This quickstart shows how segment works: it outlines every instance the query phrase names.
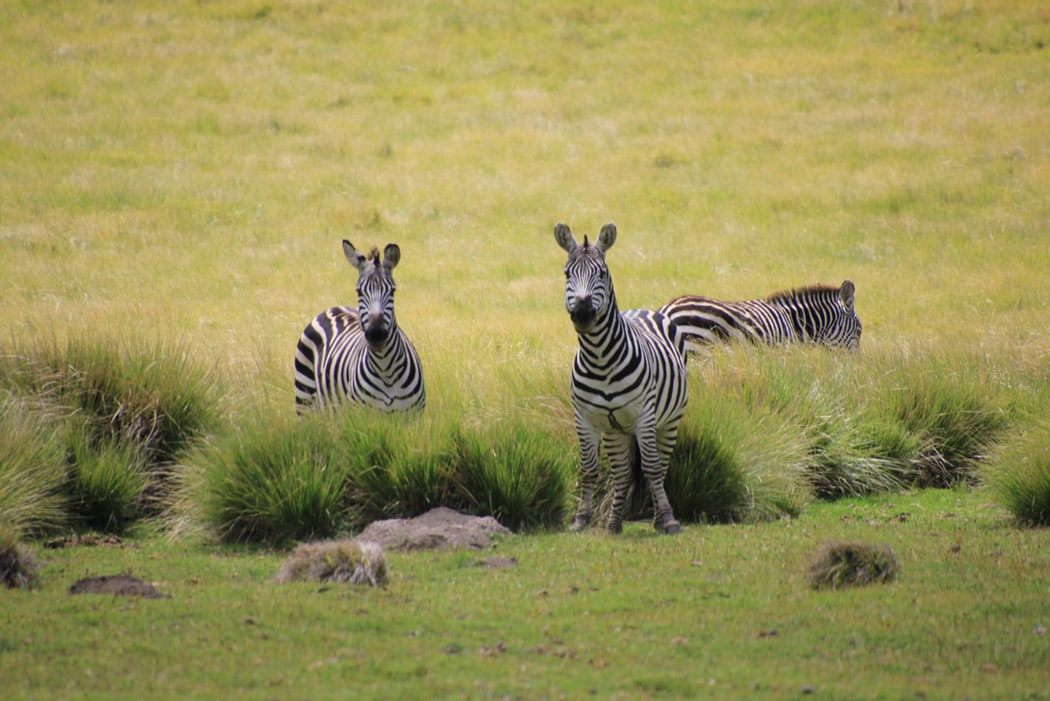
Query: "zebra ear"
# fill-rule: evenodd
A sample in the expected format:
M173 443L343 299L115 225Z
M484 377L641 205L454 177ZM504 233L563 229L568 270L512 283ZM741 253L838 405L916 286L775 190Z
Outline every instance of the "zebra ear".
M606 251L614 245L617 235L617 231L616 226L612 223L608 223L602 227L602 228L596 245L600 252L604 253Z
M554 229L554 233L555 239L560 246L570 254L578 247L578 245L569 227L564 224L559 222Z
M383 257L383 266L390 270L392 270L398 263L400 259L400 249L398 245L394 243L390 243L384 248Z
M855 287L853 282L847 279L843 283L840 289L839 296L845 308L848 312L853 312L855 300Z
M344 254L351 265L360 271L367 261L367 257L355 248L352 243L344 239L342 243Z

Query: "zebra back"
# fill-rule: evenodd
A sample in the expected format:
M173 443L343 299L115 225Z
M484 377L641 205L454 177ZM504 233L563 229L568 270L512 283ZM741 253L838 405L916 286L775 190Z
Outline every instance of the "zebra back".
M674 298L659 309L674 322L685 337L687 351L696 352L701 346L725 341L738 340L773 345L801 342L855 350L859 348L862 325L854 309L855 285L848 279L839 287L818 285L775 293L763 299L743 301L724 301L696 295L688 295Z
M333 307L320 314L306 327L297 345L295 360L295 390L297 406L300 411L316 408L331 408L345 401L389 412L422 409L426 402L421 362L408 336L398 326L394 312L394 294L396 287L391 272L400 260L400 250L396 244L387 244L382 259L377 248L365 255L344 239L343 248L347 260L359 270L357 286L358 306L356 310L345 306Z

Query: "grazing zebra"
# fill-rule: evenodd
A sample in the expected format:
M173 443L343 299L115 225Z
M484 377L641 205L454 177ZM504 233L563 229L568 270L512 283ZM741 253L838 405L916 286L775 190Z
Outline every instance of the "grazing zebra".
M333 307L317 316L305 329L298 343L295 358L295 391L298 410L333 407L344 400L389 412L423 409L426 402L421 364L416 351L405 333L398 327L394 312L394 295L396 286L391 272L400 260L400 248L394 243L386 245L382 261L377 247L366 256L345 239L342 244L346 259L360 272L357 284L358 306L357 311L345 306Z
M651 489L655 511L654 528L668 534L680 533L664 488L664 477L688 399L683 344L674 324L661 314L647 310L619 312L604 254L616 241L617 230L613 224L604 225L596 243L579 245L567 225L557 224L554 231L556 241L567 252L565 304L578 336L579 345L572 370L571 390L581 454L581 504L571 528L577 532L586 527L592 518L594 493L599 471L599 447L603 441L609 458L614 497L607 527L611 533L620 533L636 454L640 457L640 468Z
M859 349L862 325L854 310L855 285L847 279L840 288L819 285L772 294L768 298L745 301L721 301L699 296L680 296L666 303L658 310L673 321L685 337L687 352L697 352L700 346L730 339L737 339L773 345L795 342L809 342L854 350Z

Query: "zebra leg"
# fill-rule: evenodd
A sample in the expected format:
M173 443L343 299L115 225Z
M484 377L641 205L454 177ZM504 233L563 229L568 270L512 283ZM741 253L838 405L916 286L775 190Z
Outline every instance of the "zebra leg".
M599 473L599 463L598 456L601 439L600 433L585 425L577 418L577 430L581 451L581 466L580 471L581 495L580 506L570 527L570 531L579 532L586 528L592 519L593 513L593 497Z
M632 482L632 463L634 447L633 435L625 434L613 434L607 436L605 444L609 460L613 493L612 503L607 524L607 531L614 534L621 533L625 509Z
M644 435L640 432L638 438L642 461L642 471L649 484L654 506L654 527L657 531L668 534L677 534L681 532L681 525L675 518L665 491L664 482L669 457L677 436L677 424L671 429L665 428L659 431L646 431Z

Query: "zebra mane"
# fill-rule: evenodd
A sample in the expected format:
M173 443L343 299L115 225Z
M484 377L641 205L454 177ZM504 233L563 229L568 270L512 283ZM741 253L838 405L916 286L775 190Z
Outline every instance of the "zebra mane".
M370 252L369 256L371 257L373 263L376 267L380 267L380 252L378 247L373 247Z
M771 294L764 299L770 302L781 302L795 300L802 298L822 297L830 294L837 296L840 292L840 288L835 286L822 284L815 284L809 286L778 291Z

